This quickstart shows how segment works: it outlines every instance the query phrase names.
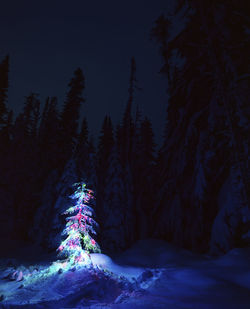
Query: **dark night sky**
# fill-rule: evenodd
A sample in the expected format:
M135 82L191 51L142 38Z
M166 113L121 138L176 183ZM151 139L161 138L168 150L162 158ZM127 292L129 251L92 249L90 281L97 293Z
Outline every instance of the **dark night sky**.
M145 115L149 116L152 121L157 143L161 142L166 106L165 80L158 72L161 66L161 60L157 45L149 39L150 31L156 18L162 13L166 13L171 7L173 0L143 1L65 1L12 1L7 5L1 5L0 32L1 43L0 48L0 61L8 52L11 58L10 75L9 106L19 113L23 105L24 97L32 91L39 94L43 104L46 96L57 96L61 106L67 90L67 85L77 66L82 68L86 78L85 104L82 111L88 118L90 131L97 137L105 114L110 114L115 125L121 119L127 100L130 58L136 56L138 85L144 89L135 96L136 101Z

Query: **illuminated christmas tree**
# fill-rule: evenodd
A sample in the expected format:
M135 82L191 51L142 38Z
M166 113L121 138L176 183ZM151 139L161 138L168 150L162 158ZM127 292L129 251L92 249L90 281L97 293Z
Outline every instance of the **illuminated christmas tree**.
M97 223L91 218L93 210L89 205L90 200L94 198L93 195L93 191L86 188L86 183L77 183L72 186L76 186L76 190L73 195L70 196L71 199L76 200L75 205L66 210L63 214L69 214L67 215L76 214L66 218L67 221L66 226L61 235L67 235L65 239L61 243L58 249L58 251L66 256L70 261L74 263L81 262L86 262L90 261L90 252L100 252L100 248L96 242L92 237L91 234L96 234L93 226L97 226Z

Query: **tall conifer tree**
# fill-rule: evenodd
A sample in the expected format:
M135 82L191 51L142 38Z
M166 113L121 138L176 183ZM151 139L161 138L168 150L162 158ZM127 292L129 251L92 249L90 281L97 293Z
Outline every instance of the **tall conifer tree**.
M8 91L9 83L8 77L9 73L9 57L8 54L0 64L0 130L5 124L6 126L8 112L6 104L7 100Z
M69 84L68 83L69 89L66 98L61 116L61 133L62 155L62 163L68 160L74 151L77 143L78 132L78 128L80 113L81 104L85 101L82 94L85 87L85 78L81 69L79 67L74 73L74 75Z
M240 137L250 126L242 125L245 119L249 117L246 107L247 90L249 65L241 65L248 57L250 44L244 28L249 22L244 11L236 6L236 1L230 1L226 4L222 1L179 1L175 14L183 17L186 23L185 27L175 35L169 36L170 25L174 29L174 19L170 20L159 17L153 30L153 35L160 44L161 51L164 61L162 72L168 77L168 91L169 99L166 130L164 145L161 151L161 162L159 168L159 198L157 220L162 218L162 222L156 225L158 235L175 241L184 246L207 250L210 239L212 225L219 209L218 200L218 195L229 174L235 179L239 177L234 186L239 195L238 204L243 209L249 209L249 189L247 184L246 165L247 161L246 148ZM242 219L242 211L236 207L237 216L238 223L230 222L232 234L236 234L237 225ZM224 244L226 250L235 245L234 240L230 239L230 243ZM234 35L236 27L238 35Z

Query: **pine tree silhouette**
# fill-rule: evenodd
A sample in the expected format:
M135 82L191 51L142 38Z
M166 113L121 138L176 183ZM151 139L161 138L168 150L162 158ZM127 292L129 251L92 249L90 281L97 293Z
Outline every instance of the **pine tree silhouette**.
M81 105L85 100L82 95L83 91L85 88L85 78L81 69L79 68L74 72L74 76L71 80L69 84L69 90L67 94L62 113L61 114L61 147L62 151L61 160L61 164L65 164L65 163L70 157L75 150L77 142L78 132L78 124L80 115L80 111Z
M169 97L164 145L161 149L158 168L158 185L160 189L158 199L157 221L162 219L162 223L157 224L157 234L168 239L173 239L180 244L189 247L207 250L210 239L212 225L219 209L218 200L218 195L233 166L237 166L235 175L239 174L238 190L240 197L238 201L243 209L247 209L249 204L247 178L247 158L242 141L240 137L245 129L249 130L246 126L242 127L239 120L249 116L249 112L243 108L244 104L246 91L242 86L239 75L246 81L244 77L250 66L243 67L238 55L242 53L242 59L246 59L249 49L249 44L238 16L242 15L244 20L246 16L243 10L237 7L235 2L230 0L227 6L221 1L212 3L208 1L178 1L175 14L184 18L189 17L185 27L175 35L170 36L169 31L175 27L175 21L173 17L169 19L162 16L157 20L152 32L153 37L158 41L164 62L161 72L168 77L168 93ZM238 30L238 35L234 36L236 26ZM195 224L192 223L195 216Z
M0 130L6 125L8 114L7 105L6 107L7 98L9 83L8 77L9 73L9 57L8 54L0 64Z
M59 135L60 124L59 121L59 114L57 108L57 98L55 97L49 98L49 96L46 100L44 108L42 114L38 134L39 153L43 155L40 156L40 161L39 165L43 168L40 169L41 177L47 177L49 173L53 170L58 168L58 157L60 152Z

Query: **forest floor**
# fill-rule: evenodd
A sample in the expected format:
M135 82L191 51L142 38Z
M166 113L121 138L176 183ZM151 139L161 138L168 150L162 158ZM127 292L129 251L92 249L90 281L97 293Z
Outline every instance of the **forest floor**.
M150 239L137 242L134 246L118 256L111 258L103 254L91 254L93 266L89 267L80 266L68 268L65 261L57 259L56 254L44 255L40 249L28 246L18 250L18 244L12 246L13 250L7 250L2 245L2 250L9 253L1 254L0 267L0 308L58 308L62 309L85 308L170 308L215 309L250 308L250 249L233 249L225 255L220 257L211 257L207 255L198 255L175 247L159 240Z

